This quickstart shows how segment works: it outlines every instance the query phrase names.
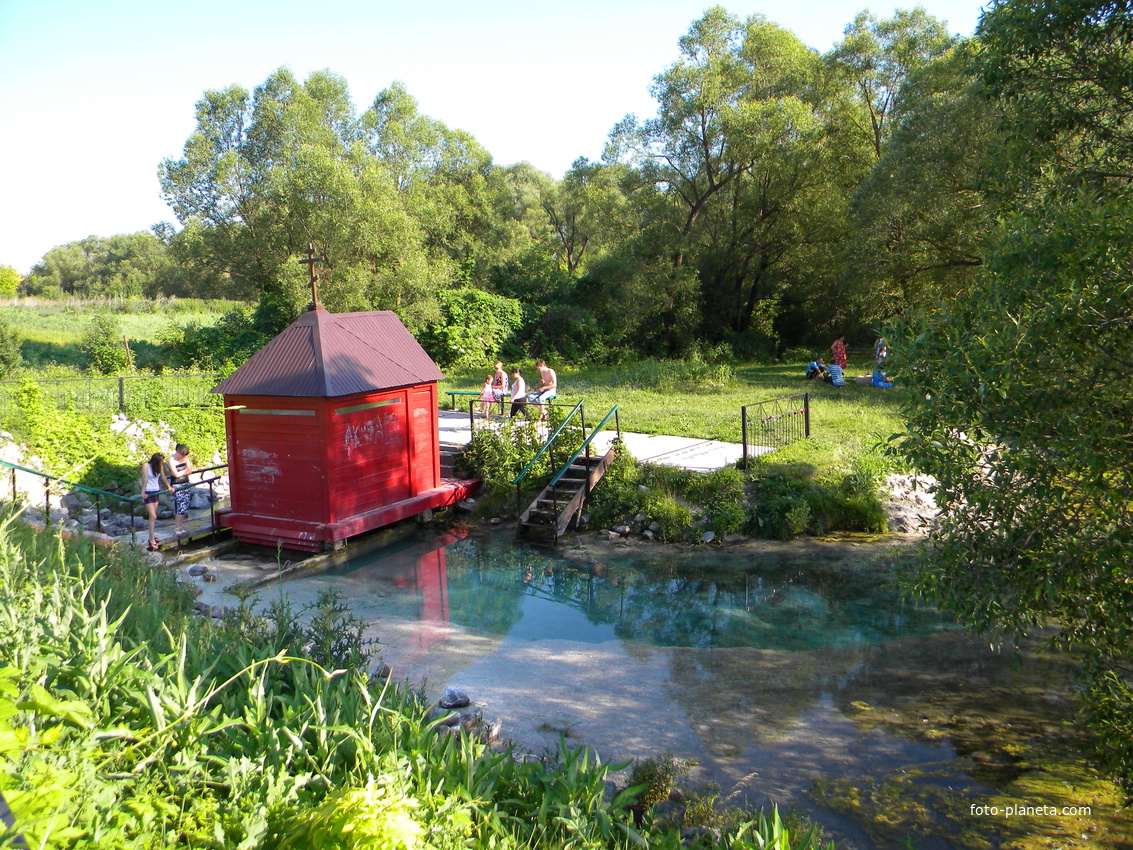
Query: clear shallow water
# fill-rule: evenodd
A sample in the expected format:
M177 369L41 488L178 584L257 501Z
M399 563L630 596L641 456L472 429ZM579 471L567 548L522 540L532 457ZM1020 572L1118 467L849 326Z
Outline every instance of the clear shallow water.
M930 609L902 601L885 563L870 564L873 547L808 542L720 551L588 542L559 552L517 546L508 530L489 536L440 535L358 557L342 568L284 584L285 591L300 606L328 586L338 590L381 642L381 656L395 674L436 697L448 684L463 687L489 718L500 717L504 736L533 753L557 747L560 734L612 761L671 752L693 763L689 778L751 803L796 806L822 823L841 848L897 847L905 835L914 835L919 848L956 846L946 837L958 829L955 800L975 799L1003 777L972 760L986 748L1057 733L1069 709L1069 667L1063 659L1001 656ZM890 814L888 832L867 826L841 803L847 789L867 789L878 798L894 786L925 801ZM1001 714L1002 724L964 723L962 718ZM991 741L999 728L1010 729L1011 741Z
M402 616L413 616L513 640L559 640L594 643L617 639L658 647L692 647L702 649L754 648L804 651L832 647L866 646L953 628L936 610L902 601L887 569L825 564L812 558L758 558L711 551L661 556L641 551L567 552L517 547L501 534L491 538L455 538L441 550L424 551L439 540L402 546L397 552L371 553L327 574L390 591L391 605Z

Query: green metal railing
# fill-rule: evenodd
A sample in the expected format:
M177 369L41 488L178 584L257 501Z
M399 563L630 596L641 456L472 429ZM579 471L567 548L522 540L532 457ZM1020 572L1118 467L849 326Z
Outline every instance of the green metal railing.
M548 486L554 487L570 467L585 449L587 459L590 459L590 445L595 437L607 423L611 417L614 417L619 441L621 436L618 412L619 407L615 404L596 427L594 427L590 434L556 474L552 478Z
M78 491L93 496L95 501L96 529L101 534L103 530L102 514L103 500L107 501L107 507L112 503L128 503L130 507L131 526L130 535L131 542L135 542L137 530L135 526L136 510L142 499L142 495L126 496L76 483L60 477L0 460L0 467L9 469L11 473L11 488L13 505L17 504L18 494L16 476L17 471L27 473L43 479L44 489L44 523L50 528L51 520L51 489L54 483L65 485L73 491ZM208 483L210 494L210 531L214 536L217 530L215 511L216 497L214 483L222 476L218 475L206 479L202 476L206 473L227 469L227 463L194 471L202 475L201 480L195 484L185 484L174 487L174 492L188 489Z
M540 458L545 454L549 454L551 465L554 469L554 444L574 416L579 413L581 427L585 434L584 400L580 400L572 409L520 473L513 479L512 483L516 488L516 496L517 512L522 513L522 495L521 486L522 482L531 471Z
M590 446L594 439L608 422L614 416L619 441L621 436L620 425L620 420L618 416L618 405L614 405L597 426L592 429L591 433L551 479L547 486L551 488L551 500L554 507L551 525L556 529L555 534L556 542L558 537L557 525L561 516L559 506L557 487L560 480L584 451L587 459L587 469L590 470ZM588 501L590 494L590 471L584 486L585 492L583 498ZM585 426L582 431L585 435Z

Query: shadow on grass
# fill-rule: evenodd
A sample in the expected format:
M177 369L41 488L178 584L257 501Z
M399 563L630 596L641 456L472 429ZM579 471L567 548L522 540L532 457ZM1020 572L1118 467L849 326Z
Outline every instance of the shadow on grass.
M24 340L21 344L21 354L26 365L31 368L45 368L56 365L62 365L83 368L87 362L87 358L77 346L52 342Z

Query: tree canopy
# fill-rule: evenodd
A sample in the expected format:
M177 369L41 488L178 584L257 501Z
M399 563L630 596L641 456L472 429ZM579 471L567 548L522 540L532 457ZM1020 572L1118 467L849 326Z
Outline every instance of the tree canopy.
M914 586L979 628L1016 637L1051 621L1060 625L1059 641L1083 653L1087 688L1087 707L1100 741L1099 754L1133 797L1133 692L1130 688L1133 539L1133 396L1127 379L1133 362L1133 255L1128 238L1132 224L1133 104L1126 87L1133 72L1128 4L1068 3L1058 0L1007 0L984 16L972 70L998 120L987 151L986 194L997 210L996 221L986 225L981 269L955 298L909 317L901 326L912 383L903 451L916 466L939 477L943 518Z

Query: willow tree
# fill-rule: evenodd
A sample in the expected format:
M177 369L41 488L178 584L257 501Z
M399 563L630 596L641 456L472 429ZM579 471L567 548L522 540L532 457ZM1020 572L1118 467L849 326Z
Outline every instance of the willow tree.
M322 258L320 297L331 307L398 309L410 317L431 295L430 271L418 223L403 209L392 172L368 150L344 80L327 72L316 72L301 84L285 69L273 73L252 95L238 86L206 93L197 106L197 127L186 143L182 159L164 161L160 171L163 194L184 226L194 231L202 247L198 252L212 267L249 284L260 296L260 305L270 327L286 324L310 297L304 288L305 270L297 263L311 243Z
M1126 84L1133 75L1133 10L1129 3L1008 0L986 14L977 33L982 43L979 71L989 97L1003 109L1004 140L996 153L1000 165L992 188L1001 209L978 276L959 298L939 310L912 319L901 334L909 368L909 431L899 442L912 462L940 479L941 523L913 585L979 629L1018 636L1054 620L1061 627L1057 640L1080 651L1087 688L1087 711L1102 744L1097 752L1133 797L1133 631L1133 410L1129 378L1133 363L1133 167L1133 98Z
M863 321L877 327L897 314L936 304L940 298L953 298L963 291L984 259L989 224L994 221L998 204L987 192L994 151L1002 144L1000 124L1002 107L987 99L973 70L973 58L981 49L975 41L960 45L913 73L904 84L892 114L894 129L881 158L854 195L850 208L850 237L846 246L847 275L852 284L844 288L844 296Z
M635 167L642 185L643 232L649 234L656 253L666 251L675 270L690 262L700 281L704 313L701 327L708 333L746 333L771 312L782 290L801 284L814 243L831 238L838 225L828 217L840 218L848 188L864 175L860 169L846 182L848 138L836 143L820 57L787 31L756 15L743 22L716 6L695 22L680 42L681 58L655 79L653 93L658 102L658 115L641 123L629 119L615 130L616 153Z

